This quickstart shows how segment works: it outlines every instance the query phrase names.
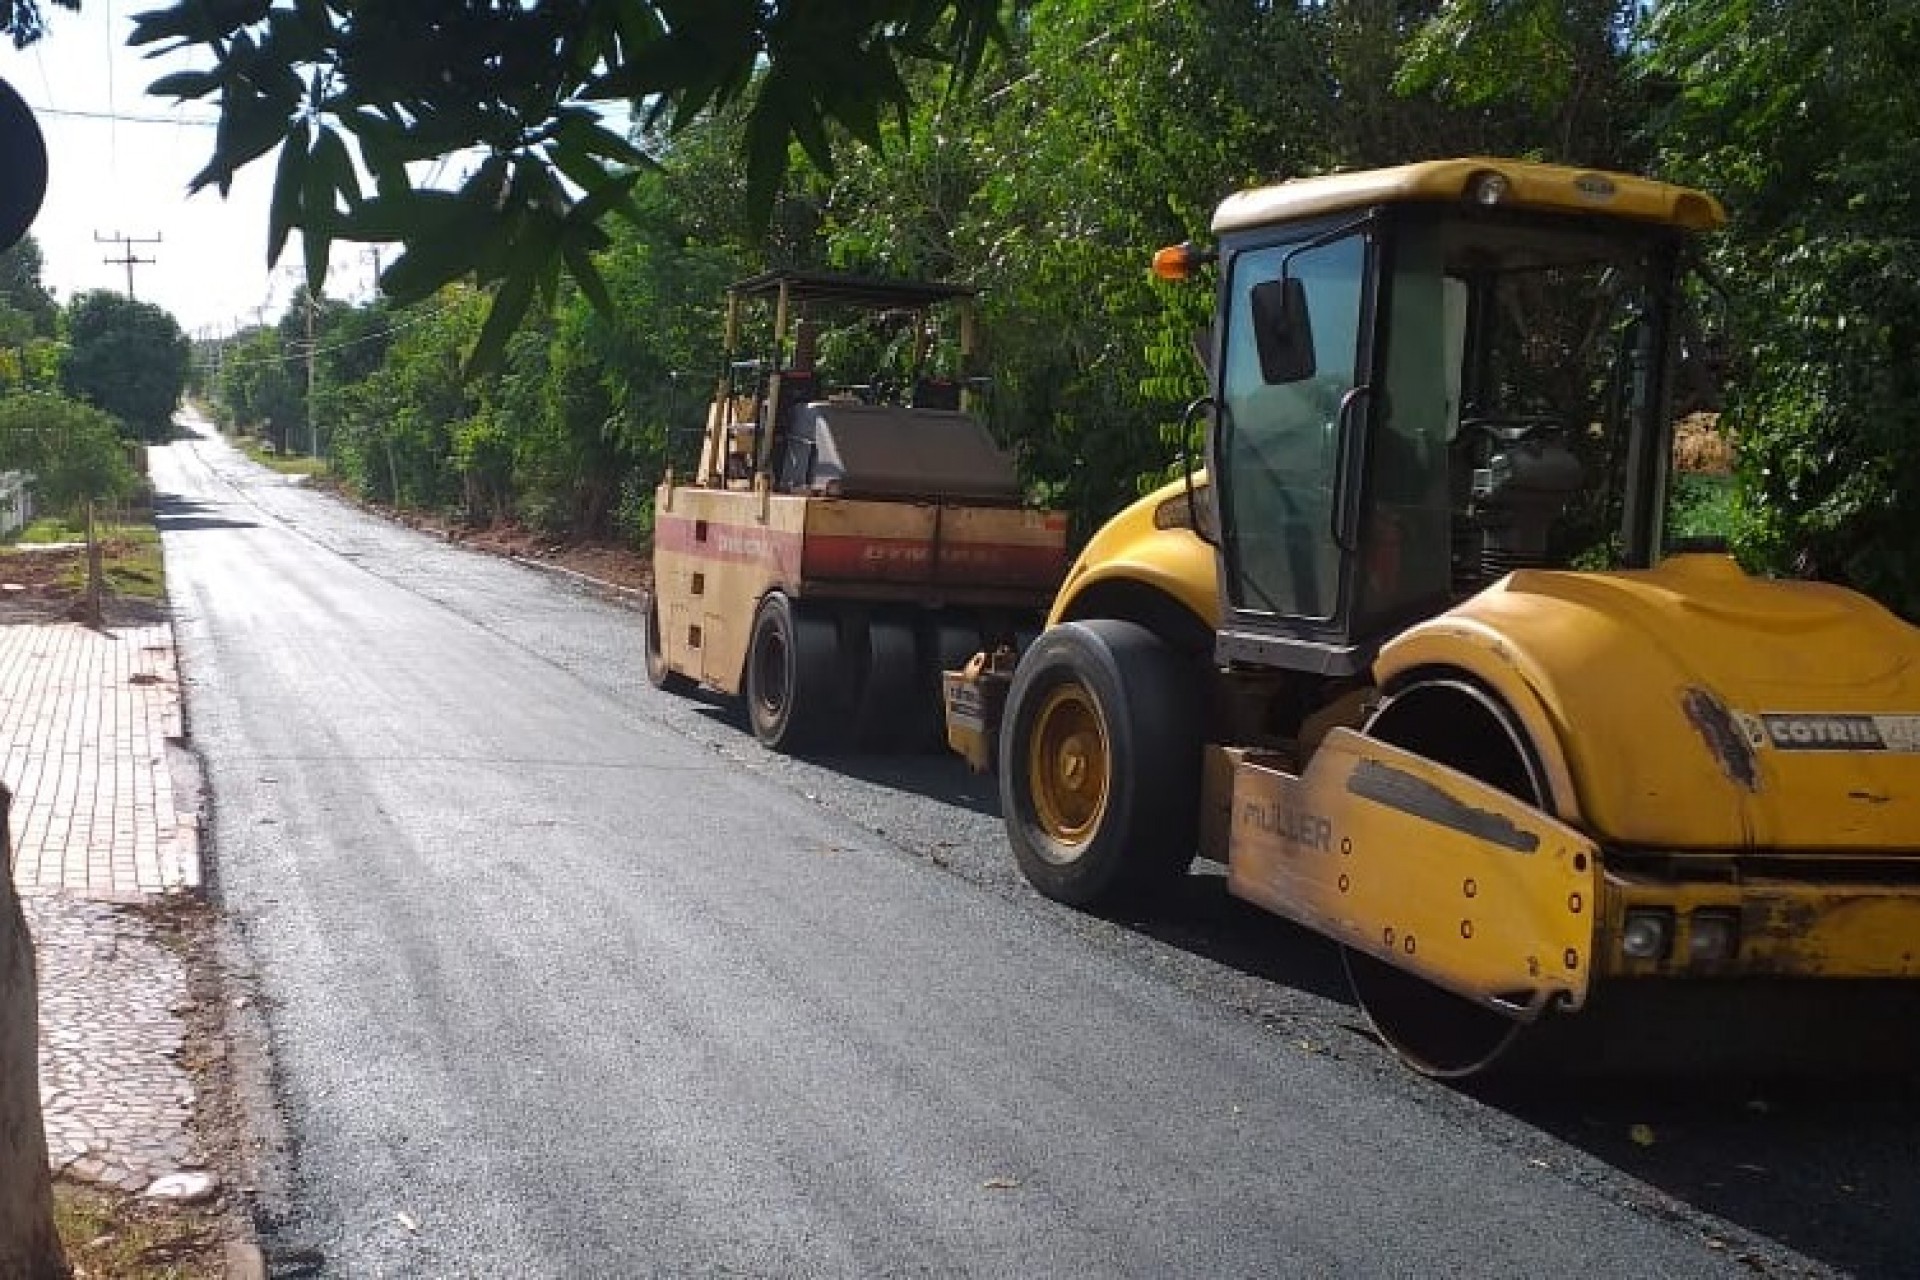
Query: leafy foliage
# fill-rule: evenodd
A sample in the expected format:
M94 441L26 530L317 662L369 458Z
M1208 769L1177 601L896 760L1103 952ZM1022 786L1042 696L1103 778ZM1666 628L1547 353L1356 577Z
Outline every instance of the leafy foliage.
M1030 0L1004 8L983 4L863 3L826 10L740 4L298 4L233 3L217 36L185 22L201 8L176 4L147 36L224 49L216 68L171 90L221 98L227 125L207 183L286 137L274 230L399 239L409 250L389 276L392 302L326 318L320 348L349 341L358 363L321 356L313 406L348 477L377 495L527 521L559 534L643 533L652 483L690 435L713 372L724 281L770 266L823 266L964 280L981 288L994 431L1017 451L1034 494L1068 507L1083 531L1179 460L1198 439L1180 409L1202 386L1191 351L1213 303L1206 287L1155 285L1144 270L1153 248L1202 233L1214 201L1232 189L1292 174L1453 154L1492 153L1659 172L1724 194L1735 219L1710 256L1730 295L1731 387L1688 386L1684 408L1723 409L1741 448L1735 529L1750 560L1845 579L1920 616L1919 438L1908 388L1920 292L1913 268L1920 212L1920 93L1905 70L1920 52L1920 10L1772 0L1473 0L1268 4L1245 0ZM1684 517L1726 527L1729 496L1720 483L1678 495ZM467 174L447 190L415 189L422 162L452 156ZM639 108L631 132L582 105L605 98ZM496 302L445 285L469 271L495 291ZM977 63L978 77L958 93L945 68ZM492 374L457 381L492 352ZM356 155L374 179L360 191Z
M304 378L278 329L258 326L232 338L219 358L216 391L230 422L260 434L282 452L304 439L307 408L303 397Z
M611 306L591 255L609 243L599 224L609 211L635 215L628 196L649 158L608 122L597 104L626 102L646 119L684 128L707 111L742 103L747 208L759 219L770 209L795 141L821 167L832 163L831 127L874 142L886 112L907 109L903 64L935 60L970 73L1000 27L995 0L860 0L830 5L763 5L747 0L537 0L522 4L474 4L459 0L181 1L138 17L130 42L166 50L203 47L214 65L163 76L150 92L179 99L217 99L222 116L212 156L192 185L228 191L237 170L279 149L268 241L275 261L292 229L302 231L309 284L321 288L332 240L398 241L406 250L385 273L382 286L399 303L416 301L469 274L498 291L472 353L476 366L491 366L538 291L551 303L563 267L590 301ZM417 185L411 164L455 155L470 155L473 167L451 190Z
M1858 6L1822 0L1791 4L1678 0L1659 7L1644 54L1644 68L1668 93L1656 123L1669 170L1722 192L1732 211L1731 229L1715 249L1715 264L1730 285L1736 346L1725 420L1739 443L1745 552L1765 567L1832 578L1866 589L1913 618L1920 614L1920 404L1914 395L1920 330L1920 94L1910 70L1920 53L1920 13L1907 6Z
M56 510L76 511L89 501L116 501L128 497L139 483L114 419L96 408L44 391L0 396L0 469L32 472L34 489L41 504Z
M0 0L0 33L10 37L17 49L24 49L47 33L46 12L40 0ZM49 0L53 5L73 11L78 11L81 0Z
M68 307L66 318L69 347L62 370L62 388L69 394L99 408L119 419L128 433L145 441L165 441L171 432L171 417L186 386L191 345L170 313L152 304L129 299L108 291L94 291L79 295Z
M30 235L0 254L0 390L51 389L57 382L59 346L58 338L59 308L41 280L44 262L37 242Z

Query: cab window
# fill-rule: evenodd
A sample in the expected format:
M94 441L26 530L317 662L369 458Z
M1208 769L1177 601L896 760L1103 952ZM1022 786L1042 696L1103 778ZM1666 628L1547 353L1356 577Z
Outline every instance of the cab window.
M1339 431L1343 397L1355 387L1367 246L1357 233L1311 249L1280 245L1245 251L1235 257L1228 292L1227 327L1221 390L1225 515L1234 534L1229 540L1228 588L1233 607L1242 611L1316 620L1333 617L1340 601L1341 555L1332 535L1340 450ZM1270 382L1263 369L1255 319L1255 289L1285 278L1299 281L1311 321L1310 334L1292 335L1311 344L1311 372L1286 382Z

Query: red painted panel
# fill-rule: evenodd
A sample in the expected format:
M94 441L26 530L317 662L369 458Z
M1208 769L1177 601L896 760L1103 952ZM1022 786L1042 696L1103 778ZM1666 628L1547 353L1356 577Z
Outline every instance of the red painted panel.
M756 523L735 524L663 513L657 517L654 535L657 550L718 562L763 564L788 579L796 576L801 557L802 535L796 531L783 531ZM697 537L698 527L705 525L705 540Z
M1065 571L1066 559L1063 547L1016 543L948 542L940 544L937 570L933 540L816 534L806 542L804 567L808 578L895 582L947 582L989 586L1032 586L1051 590Z

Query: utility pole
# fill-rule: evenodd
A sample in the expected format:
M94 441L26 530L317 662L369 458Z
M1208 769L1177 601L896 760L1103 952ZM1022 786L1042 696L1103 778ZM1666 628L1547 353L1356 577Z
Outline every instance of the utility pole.
M305 345L307 384L306 405L309 430L309 458L319 458L317 443L317 421L314 398L316 365L315 315L317 304L311 287L305 289L306 309L306 336Z
M134 266L152 264L156 259L136 257L131 247L136 244L160 244L163 238L158 234L153 237L132 237L117 232L107 237L95 231L94 237L95 243L118 243L122 249L122 256L117 258L110 257L102 260L106 265L125 265L127 276L127 298L132 301L135 297L133 270Z

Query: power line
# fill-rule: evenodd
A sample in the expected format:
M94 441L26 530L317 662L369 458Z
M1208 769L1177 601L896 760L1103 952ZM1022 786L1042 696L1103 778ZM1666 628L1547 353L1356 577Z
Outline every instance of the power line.
M114 43L112 33L112 0L106 0L105 8L107 21L104 28L108 45L105 61L108 109L109 113L117 115L118 111L115 89L114 62ZM109 178L118 181L118 120L109 120ZM128 297L132 299L132 265L128 263Z
M328 354L390 337L437 318L461 304L457 301L443 304L429 311L408 314L386 328L352 338L314 346L312 354L316 356ZM246 359L229 359L226 366L243 369L290 364L307 359L305 344L295 341L299 349L281 355ZM221 345L235 340L237 334L211 339L214 344ZM261 324L254 328L265 329L271 327Z
M219 126L218 118L206 117L149 115L110 111L33 107L36 116L43 116L104 121L133 124L180 125L213 128Z

